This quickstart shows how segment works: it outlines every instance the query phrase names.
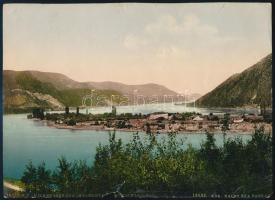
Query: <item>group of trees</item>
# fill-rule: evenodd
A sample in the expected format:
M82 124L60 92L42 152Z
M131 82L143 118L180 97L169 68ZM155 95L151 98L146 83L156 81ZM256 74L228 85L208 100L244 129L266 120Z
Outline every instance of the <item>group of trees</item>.
M126 128L130 128L133 126L126 120L118 120L120 121L116 122L115 127L119 129Z
M74 117L78 119L77 120L81 121L94 120L100 120L115 119L119 120L134 119L143 119L149 116L144 114L138 113L140 114L124 113L114 115L114 113L93 114L84 114L77 112L79 113L70 112L69 114L69 109L67 113L47 113L46 118L49 120L56 120L62 118L70 117Z
M69 162L64 158L59 159L59 164L54 171L47 170L44 163L36 167L31 163L27 164L22 180L25 183L27 192L33 195L41 193L52 194L103 194L107 192L114 191L117 185L125 183L121 189L122 194L138 193L143 194L154 193L161 196L169 194L192 195L193 193L220 194L272 194L272 157L271 153L272 145L271 136L264 134L263 128L255 129L255 133L250 141L244 143L240 138L232 139L227 139L221 147L216 146L214 135L206 132L206 140L202 143L200 148L196 149L189 145L188 148L183 148L184 142L177 140L176 134L170 134L168 138L158 141L154 135L149 135L143 139L140 138L138 133L135 133L131 142L123 144L121 139L115 139L115 133L110 134L109 145L99 145L96 152L95 161L91 166L82 161Z
M42 120L43 120L45 116L44 115L44 109L42 108L34 108L32 111L32 117L34 118L38 118Z

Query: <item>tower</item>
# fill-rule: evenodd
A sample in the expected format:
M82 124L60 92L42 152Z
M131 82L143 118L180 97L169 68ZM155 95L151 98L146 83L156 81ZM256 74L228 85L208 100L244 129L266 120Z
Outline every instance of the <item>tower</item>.
M115 115L116 115L116 107L114 106L112 106L112 114Z

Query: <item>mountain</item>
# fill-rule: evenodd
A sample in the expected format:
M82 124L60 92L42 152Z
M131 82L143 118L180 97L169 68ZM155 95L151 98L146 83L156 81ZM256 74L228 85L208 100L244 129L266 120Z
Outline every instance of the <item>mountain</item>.
M4 84L4 108L5 112L18 112L28 110L34 107L41 106L45 107L45 108L60 109L67 105L70 106L81 106L83 96L91 94L91 89L94 89L93 95L97 105L107 105L112 101L115 103L129 103L133 102L133 94L142 96L146 98L153 95L159 96L168 95L176 95L177 93L163 86L155 84L130 85L114 82L80 82L73 80L62 74L58 73L34 71L22 71L4 70L3 74Z
M146 97L154 95L160 96L163 95L177 95L177 93L163 86L156 84L152 83L137 85L127 85L122 83L106 81L107 82L89 82L85 84L89 84L91 87L99 89L110 89L118 91L125 95L131 95L134 93L139 94L137 95L142 95Z
M51 73L38 72L34 71L18 71L4 70L3 75L4 82L3 86L4 100L4 112L7 113L29 112L32 108L37 107L42 107L52 109L62 109L66 106L73 106L71 107L81 106L82 104L83 97L91 94L91 89L79 83L72 80L61 74ZM109 104L109 100L113 94L120 97L123 95L117 91L107 90L97 90L93 95L93 101L97 106L101 105L101 106ZM90 105L91 101L90 99L86 99L86 105ZM117 99L112 102L116 103Z
M102 90L114 90L119 92L124 95L128 95L133 94L135 90L137 95L142 95L146 96L157 95L177 95L177 93L161 85L155 84L154 83L135 85L129 85L117 82L106 81L104 82L79 82L75 81L64 75L59 73L46 72L34 71L20 71L4 70L4 75L15 84L15 78L16 74L21 73L27 73L36 79L44 83L51 83L55 88L60 89L69 89L88 88Z
M203 107L234 107L251 106L260 105L265 107L267 106L271 106L272 102L271 98L272 80L272 54L268 55L255 64L242 72L231 76L225 81L218 86L213 90L200 98L196 101L196 105Z
M62 74L58 73L43 72L35 71L30 71L30 72L34 77L43 82L50 82L56 87L60 89L65 89L88 88L92 88L100 90L114 90L119 92L124 95L132 95L135 90L137 94L147 96L149 96L153 94L156 95L176 95L177 93L163 86L156 84L151 83L147 84L137 85L129 85L117 82L106 81L102 82L78 82L73 80Z

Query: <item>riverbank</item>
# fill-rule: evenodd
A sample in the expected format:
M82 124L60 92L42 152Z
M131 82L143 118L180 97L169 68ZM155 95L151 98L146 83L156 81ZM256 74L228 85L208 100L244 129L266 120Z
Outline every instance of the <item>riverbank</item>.
M269 116L261 115L253 113L245 113L233 112L219 113L211 112L207 113L191 112L163 112L137 113L128 112L117 114L116 107L112 107L111 112L106 112L99 114L94 114L88 113L84 114L79 112L79 108L76 112L69 112L69 107L62 113L48 113L44 114L43 110L39 110L31 115L26 116L30 119L35 119L46 120L48 125L49 126L60 129L81 130L110 131L114 130L121 131L131 132L162 133L201 133L206 132L217 133L225 131L233 133L246 133L253 134L255 127L263 126L266 133L272 133L272 122Z
M43 120L43 121L47 123L47 126L54 128L60 129L79 130L83 130L104 131L111 131L132 132L144 132L148 131L144 128L121 128L107 127L103 125L89 125L93 122L79 123L73 126L68 125L64 124L57 124L51 121ZM245 134L249 135L254 134L255 126L258 127L263 126L266 134L271 134L272 132L272 125L267 123L257 123L257 124L245 122L244 123L232 124L230 125L230 129L225 132L228 134ZM158 134L176 133L179 134L191 134L189 133L198 134L208 132L216 134L218 133L222 133L222 131L221 127L213 129L213 128L209 129L205 128L200 129L195 126L191 129L192 128L185 130L173 129L151 130L151 133Z

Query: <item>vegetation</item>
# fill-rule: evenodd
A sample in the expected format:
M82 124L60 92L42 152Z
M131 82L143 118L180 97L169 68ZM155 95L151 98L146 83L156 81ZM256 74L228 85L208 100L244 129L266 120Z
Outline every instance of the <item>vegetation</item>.
M15 77L13 85L14 88L5 84L5 102L4 104L6 113L21 112L32 110L30 108L36 107L51 108L54 106L49 102L45 101L31 95L31 93L37 93L46 94L51 96L57 100L61 105L75 107L82 105L82 101L84 96L91 95L91 89L87 88L78 88L62 89L58 89L52 84L48 82L43 82L37 79L28 72L18 72ZM116 91L112 90L96 90L94 93L92 98L93 106L106 106L111 99L112 94L117 97L112 99L113 103L120 103L120 101L125 101L120 93ZM91 100L90 98L85 102L87 106L91 105ZM22 89L19 91L11 91L14 89Z
M181 119L184 120L190 119L192 117L197 115L201 115L201 113L191 112L184 112L179 115L181 115Z
M4 94L4 112L5 114L14 113L30 113L35 108L41 107L42 108L49 108L50 106L49 102L46 101L42 99L39 99L32 95L26 91L20 90L16 90L18 91L5 91Z
M43 109L35 108L37 109L33 109L32 113L32 117L34 118L38 118L42 120L43 120L45 116L44 115L44 109Z
M225 137L227 129L228 130L230 130L229 126L230 122L230 114L229 113L225 113L224 116L225 117L221 120L222 124L221 131L222 129L223 135L223 139L225 142Z
M272 100L271 101L272 75L272 54L270 54L254 65L246 70L239 74L235 74L225 81L212 91L207 94L196 101L196 105L200 106L213 107L232 107L250 105L256 104L260 106L264 109L271 106Z
M6 177L5 176L4 181L6 181L12 184L24 189L25 188L25 184L20 180L11 178L10 177Z
M116 114L112 113L94 114L70 113L65 111L65 113L47 113L45 117L48 120L54 121L62 119L73 119L77 121L75 122L95 121L100 121L116 119L117 120L122 120L139 119L143 119L147 118L149 114L143 114L139 113L139 114L126 113ZM174 119L176 119L187 120L188 118L192 118L195 115L201 115L200 113L190 112L182 112L184 113L180 113L174 114Z
M64 105L71 106L78 106L82 105L82 98L87 95L91 95L91 89L86 88L70 89L57 90L51 83L43 82L40 81L35 78L31 75L27 73L23 73L18 74L16 78L17 83L18 83L21 88L22 89L27 90L31 92L37 92L45 94L48 94L52 96L58 100ZM101 98L106 98L110 99L111 95L120 95L118 92L110 90L99 90L95 92L93 100L97 100L96 103L107 103L104 101L100 102Z
M7 114L19 114L26 113L30 113L37 107L32 108L34 107L21 108L11 107L5 107L4 109L4 113Z
M67 113L47 113L45 116L46 120L56 121L57 120L68 120L72 119L76 121L77 122L96 121L102 121L114 119L120 120L139 119L143 119L147 117L147 115L140 114L124 113L117 115L112 114L114 113L93 114L71 113L65 114Z
M28 192L34 196L40 193L73 195L82 194L103 194L107 192L115 191L120 184L125 183L120 189L123 194L137 193L141 194L174 195L191 195L194 193L217 194L263 194L267 195L272 193L272 157L271 153L272 145L271 137L263 133L263 128L255 129L255 133L250 141L243 143L241 139L227 139L222 147L218 147L212 134L206 133L207 139L202 143L200 149L195 149L190 144L186 150L182 148L183 142L176 140L176 135L170 134L168 138L158 142L153 134L143 140L139 137L138 133L134 134L131 142L124 145L120 139L115 139L115 133L110 134L108 145L98 145L94 163L91 167L83 161L79 161L69 162L63 157L59 159L59 164L54 171L46 170L44 163L36 167L31 163L27 164L22 181L26 186Z

